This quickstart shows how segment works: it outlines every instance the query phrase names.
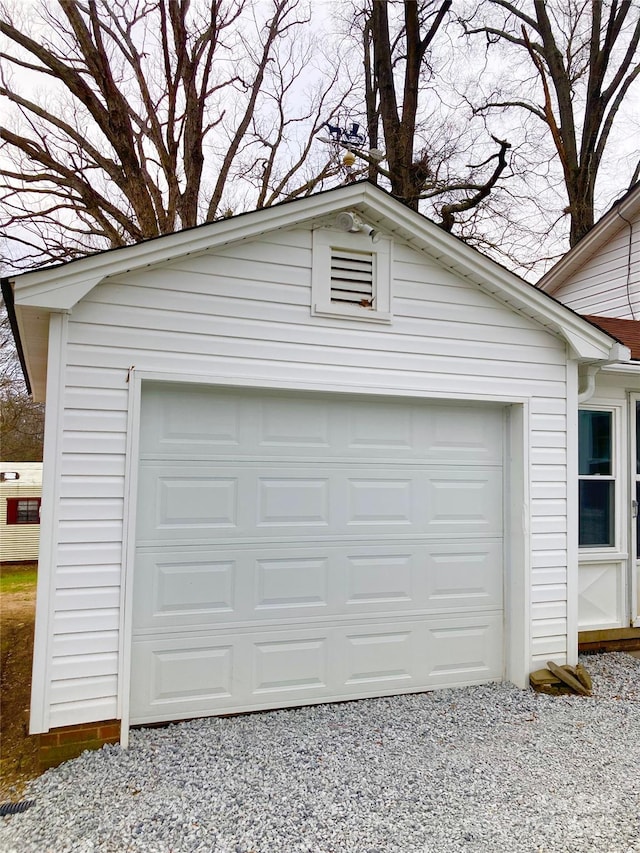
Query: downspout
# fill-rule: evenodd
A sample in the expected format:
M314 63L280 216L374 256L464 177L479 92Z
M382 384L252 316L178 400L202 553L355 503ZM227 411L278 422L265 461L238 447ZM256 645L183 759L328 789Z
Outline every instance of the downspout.
M594 394L596 383L596 376L602 365L596 365L592 364L587 366L586 371L586 376L581 377L584 383L582 387L579 384L578 393L578 403L581 404L588 401Z
M581 404L588 401L594 394L596 382L596 377L601 368L614 364L630 362L631 353L629 348L617 341L611 348L608 359L601 362L586 364L586 371L579 377L578 398L578 403Z

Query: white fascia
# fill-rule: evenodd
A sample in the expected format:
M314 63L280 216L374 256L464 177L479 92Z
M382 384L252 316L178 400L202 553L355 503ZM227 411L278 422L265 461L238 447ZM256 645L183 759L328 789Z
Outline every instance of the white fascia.
M299 201L251 212L145 241L134 245L102 252L61 265L15 276L11 280L16 305L33 305L51 310L72 309L78 301L104 279L116 275L157 265L179 257L203 253L236 242L257 237L264 233L294 226L315 218L329 215L344 207L363 204L373 188L365 184L341 188Z

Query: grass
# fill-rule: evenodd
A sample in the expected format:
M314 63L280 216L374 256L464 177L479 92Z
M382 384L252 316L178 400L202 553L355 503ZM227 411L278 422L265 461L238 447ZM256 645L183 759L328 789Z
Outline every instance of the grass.
M28 711L30 696L37 563L0 564L0 691L2 698L0 721L0 800L19 800L27 781L39 775L38 748L38 737L28 735Z
M31 592L35 589L37 577L37 563L28 563L24 564L6 564L0 567L0 595L5 594L25 592Z

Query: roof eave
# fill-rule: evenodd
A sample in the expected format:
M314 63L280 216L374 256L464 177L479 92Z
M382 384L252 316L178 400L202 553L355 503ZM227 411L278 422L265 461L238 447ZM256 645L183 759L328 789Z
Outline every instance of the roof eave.
M227 244L257 237L261 234L293 226L301 221L299 203L305 204L304 220L325 216L335 211L337 205L354 206L363 203L373 188L371 184L363 182L305 198L297 203L286 203L250 212L183 231L176 232L136 244L78 259L70 263L20 274L10 279L14 286L16 304L31 305L52 310L70 310L99 283L108 277L157 265L175 258L213 250Z
M446 256L447 265L454 267L457 273L476 282L483 291L544 326L567 343L574 358L585 361L610 361L618 343L614 337L584 320L574 311L458 239L452 239L450 234L406 206L400 205L390 196L384 194L375 202L378 210L385 211L397 224L397 231L402 231L403 238L436 258Z
M574 358L592 361L608 361L615 339L585 321L570 309L399 202L383 190L368 182L360 182L291 202L237 216L141 243L76 260L67 265L25 273L10 280L14 286L13 295L16 305L37 307L49 311L70 311L79 300L104 279L115 275L156 265L178 257L214 250L228 244L258 237L262 234L325 218L347 208L355 208L381 222L384 229L434 257L445 259L445 264L495 298L539 323L567 343Z
M537 288L551 295L598 250L600 246L622 227L629 217L635 216L640 210L640 182L620 201L613 206L580 241L561 258L537 283Z
M15 308L15 304L13 288L8 278L1 278L0 284L2 295L6 308L11 330L14 340L27 392L31 395L32 391L31 382L26 362L25 353Z

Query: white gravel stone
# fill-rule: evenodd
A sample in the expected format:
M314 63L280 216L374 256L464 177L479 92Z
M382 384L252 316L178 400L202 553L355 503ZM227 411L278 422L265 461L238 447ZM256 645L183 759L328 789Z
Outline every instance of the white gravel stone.
M110 745L49 771L31 784L24 797L37 801L29 811L0 819L0 852L14 853L338 853L640 853L640 660L625 653L590 655L582 659L594 678L593 697L550 697L500 684L233 717L201 720L132 732L129 750Z

